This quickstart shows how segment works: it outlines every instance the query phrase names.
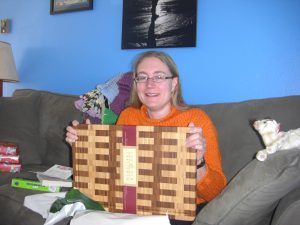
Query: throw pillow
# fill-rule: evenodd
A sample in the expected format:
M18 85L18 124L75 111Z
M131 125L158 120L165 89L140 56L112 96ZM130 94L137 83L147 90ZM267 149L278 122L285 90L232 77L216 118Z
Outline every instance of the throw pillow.
M271 155L264 163L254 159L234 177L220 195L213 200L204 207L197 216L195 220L194 225L250 225L256 224L260 221L274 209L281 198L292 190L300 185L300 149L296 149L289 151L281 152Z
M37 136L39 135L39 125L38 114L37 110L39 107L39 100L38 96L28 96L24 97L0 97L0 140L14 143L18 144L20 153L20 158L21 164L37 164L41 163L41 145L38 140Z

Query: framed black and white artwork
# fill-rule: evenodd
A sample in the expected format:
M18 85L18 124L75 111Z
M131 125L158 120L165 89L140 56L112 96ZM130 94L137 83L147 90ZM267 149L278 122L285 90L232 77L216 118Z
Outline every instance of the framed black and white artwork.
M154 48L181 47L196 47L196 32L197 10L197 0L123 0L122 40L122 49Z

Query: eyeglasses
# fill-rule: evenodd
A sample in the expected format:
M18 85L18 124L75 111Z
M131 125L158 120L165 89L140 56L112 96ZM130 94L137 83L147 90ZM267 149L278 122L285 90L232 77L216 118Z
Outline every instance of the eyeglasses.
M145 83L149 80L151 80L155 83L160 83L167 79L171 79L174 77L172 76L168 76L164 73L158 73L154 74L154 76L150 78L147 74L141 73L139 73L134 79L136 83Z

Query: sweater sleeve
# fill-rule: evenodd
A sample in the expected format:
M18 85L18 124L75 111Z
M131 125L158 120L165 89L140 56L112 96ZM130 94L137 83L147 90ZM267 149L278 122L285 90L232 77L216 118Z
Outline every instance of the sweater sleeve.
M223 190L226 185L227 181L226 177L223 172L221 160L221 156L218 143L217 134L216 130L211 120L207 114L200 111L202 113L198 116L196 116L193 119L196 126L200 126L202 128L204 137L206 141L206 151L204 155L205 160L206 164L206 173L202 179L202 180L198 181L197 186L197 204L211 200L215 197Z

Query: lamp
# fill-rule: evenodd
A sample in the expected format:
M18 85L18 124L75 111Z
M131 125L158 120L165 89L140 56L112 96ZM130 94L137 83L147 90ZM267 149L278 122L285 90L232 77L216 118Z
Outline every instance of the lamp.
M14 82L18 81L18 77L14 60L12 52L11 45L8 43L0 41L0 98L3 94L3 81L6 82Z

